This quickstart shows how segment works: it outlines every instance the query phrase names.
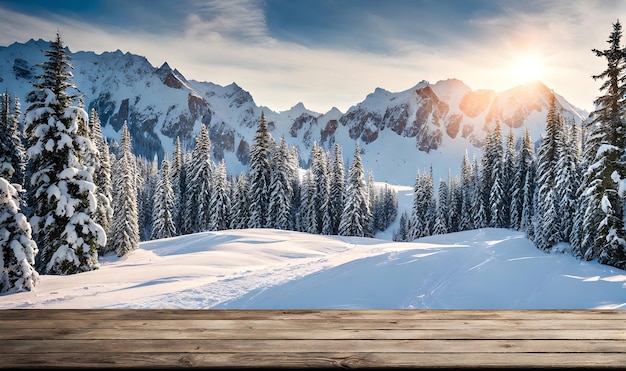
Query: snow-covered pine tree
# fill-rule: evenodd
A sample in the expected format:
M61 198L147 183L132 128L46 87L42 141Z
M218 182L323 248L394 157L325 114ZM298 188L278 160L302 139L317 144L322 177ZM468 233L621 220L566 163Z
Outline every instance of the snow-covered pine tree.
M526 127L518 155L517 155L512 184L511 185L511 214L510 227L517 230L523 230L521 226L525 195L524 189L529 171L531 167L534 167L534 145L531 139L530 130Z
M92 141L96 147L98 155L97 165L94 169L93 181L96 186L97 201L97 211L93 219L101 225L107 234L110 232L113 214L112 201L111 167L110 152L109 146L102 134L101 123L95 107L91 112L89 119L89 127Z
M330 198L329 213L331 217L331 234L336 235L338 231L342 213L344 208L344 196L345 172L341 147L336 141L333 146L333 155L330 176Z
M122 127L121 144L119 150L119 156L114 163L112 174L113 189L116 190L113 194L113 222L109 240L107 247L109 251L115 251L118 256L123 256L138 248L140 239L138 215L137 188L138 173L136 160L132 150L132 146L130 134L128 129L126 121Z
M25 175L25 150L22 141L22 135L19 126L19 122L15 106L12 109L10 94L6 93L0 95L0 176L8 181L12 184L24 185ZM16 106L20 102L16 99Z
M593 80L603 80L600 90L605 92L593 102L597 108L590 116L592 120L588 128L589 136L585 146L595 149L595 153L586 150L586 154L593 156L585 161L588 165L583 182L585 189L582 197L588 197L586 213L583 222L583 246L588 249L582 254L585 259L597 258L599 262L622 269L626 268L626 238L624 228L624 200L626 188L626 125L625 121L626 99L626 49L621 45L622 29L621 23L617 20L608 39L609 48L604 50L592 49L596 56L606 59L607 67L601 74L593 76ZM594 235L591 241L588 235Z
M147 241L151 239L153 224L154 195L159 176L159 165L158 154L155 153L152 162L143 157L136 157L137 171L137 200L138 222L140 237L140 241Z
M412 219L411 224L413 228L411 235L411 239L414 239L431 235L433 230L437 213L436 212L436 201L432 176L432 167L430 173L425 172L421 175L418 171L414 188L414 199L412 213Z
M461 223L461 214L463 206L463 190L460 186L460 181L458 177L453 177L449 175L448 179L449 189L449 209L447 219L448 233L452 232L456 232L460 230L459 227Z
M360 149L358 141L355 146L354 158L348 169L348 176L346 184L346 191L344 208L341 219L338 234L342 236L353 236L364 237L366 232L367 223L371 215L367 198L367 186L363 167L360 155Z
M14 293L21 291L32 291L39 279L38 274L33 267L38 249L31 236L31 226L24 214L20 213L20 201L18 189L22 187L17 184L13 186L5 179L0 176L0 294Z
M500 168L500 164L503 159L502 139L500 123L496 118L494 127L489 129L486 136L483 148L483 155L481 159L481 190L486 220L485 219L487 225L493 226L491 213L490 200L494 183L494 177L496 173L493 168L497 167Z
M471 207L467 212L471 212L474 228L482 228L487 227L488 223L487 214L486 210L488 208L484 201L483 194L483 188L481 175L486 173L479 168L478 161L474 158L472 166L473 170L472 185L470 188L472 190L471 197Z
M410 229L411 231L410 223L410 217L408 212L404 211L401 216L399 222L399 226L395 233L394 232L393 240L399 242L408 242L410 239Z
M560 234L562 241L569 243L573 225L572 221L574 220L576 208L578 202L577 195L577 191L580 185L580 175L578 171L578 160L576 157L576 137L576 126L564 127L563 138L559 141L562 143L556 166L555 191L558 213L559 224L561 228Z
M311 169L308 169L304 174L301 187L301 195L300 208L298 216L298 230L304 232L314 234L318 234L319 230L316 210L313 208L315 195L316 186Z
M454 231L461 231L474 229L474 222L473 213L471 212L472 204L472 198L475 192L475 187L476 185L473 180L474 176L474 169L470 163L467 150L464 155L461 168L461 172L458 190L459 195L456 197L460 198L458 209L458 226Z
M185 165L180 137L177 136L174 150L172 155L170 176L172 188L174 193L174 206L173 213L174 223L178 234L180 234L183 225L184 207L186 203L185 182Z
M330 182L328 158L323 149L314 141L311 152L311 163L310 168L314 187L312 195L312 207L315 212L316 221L315 224L319 230L315 233L327 234L331 234L330 211Z
M289 166L290 158L290 154L284 137L281 137L280 144L278 148L278 152L273 155L271 163L272 169L270 183L270 194L268 220L268 227L284 230L289 230L293 229L292 218L292 202L293 194L291 178Z
M385 231L395 219L397 215L398 204L397 193L393 188L386 184L379 189L377 200L376 230L381 231Z
M511 127L509 127L509 131L506 140L506 146L503 159L504 163L503 180L503 194L504 216L504 228L511 228L511 210L513 198L515 174L515 169L517 161L518 152L516 148L516 141Z
M536 206L534 218L535 228L535 236L534 241L538 248L545 251L549 250L554 244L563 240L561 224L560 213L558 209L559 203L555 192L557 167L559 156L562 152L562 142L564 130L564 120L561 114L557 110L555 93L551 93L550 100L550 105L546 119L546 132L542 139L538 149L536 181L537 192ZM550 200L547 198L551 192ZM555 217L557 219L545 219ZM547 229L543 227L551 226Z
M213 180L210 204L211 213L209 223L209 230L225 230L230 227L231 211L230 186L227 176L227 171L224 159L222 159L213 174Z
M187 200L185 208L184 229L185 234L200 232L209 228L210 223L211 209L210 204L212 188L212 182L214 167L210 152L211 144L206 126L203 123L199 136L197 136L195 145L191 157L191 161L187 167L186 184L186 194Z
M445 180L440 179L438 189L438 201L437 214L433 231L433 235L446 234L449 230L447 221L449 212L449 193L448 186Z
M231 220L231 228L236 229L243 229L248 228L249 216L249 188L246 175L242 173L237 178L235 197L233 201L233 214Z
M152 229L150 238L153 240L156 239L170 238L176 235L176 229L173 216L174 204L174 193L170 181L170 163L167 158L167 153L161 163L161 167L153 198Z
M265 228L267 225L270 191L270 147L272 139L269 133L264 113L262 113L253 143L250 152L250 169L248 179L249 179L250 201L250 217L249 224L250 228Z
M31 171L28 202L32 215L30 219L34 238L40 250L36 258L36 267L41 274L71 274L98 269L98 249L106 243L106 234L102 227L94 221L97 205L93 180L93 167L86 165L81 157L86 149L96 151L90 138L78 134L80 124L87 122L88 116L84 109L71 105L77 96L69 94L69 89L77 89L72 82L70 57L64 48L58 32L55 41L51 42L51 49L44 52L48 60L41 64L44 73L38 77L39 82L32 85L36 89L29 93L27 100L30 104L25 114L25 129L29 146L28 151L29 167Z
M505 167L505 163L502 158L500 161L494 161L492 164L492 177L491 175L492 184L491 191L489 196L490 214L491 217L489 226L496 228L507 228L507 219L509 207L505 205L506 200L505 193L506 177Z
M376 230L376 217L380 214L380 210L377 209L380 205L378 197L378 193L376 189L373 171L368 171L367 184L367 198L371 214L367 224L366 237L374 237Z

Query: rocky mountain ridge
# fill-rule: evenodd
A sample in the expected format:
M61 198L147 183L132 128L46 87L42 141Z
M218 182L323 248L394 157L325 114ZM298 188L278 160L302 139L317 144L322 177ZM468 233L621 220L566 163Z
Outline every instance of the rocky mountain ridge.
M458 79L443 80L434 84L424 81L402 92L392 92L379 88L343 113L335 108L323 114L308 110L301 102L287 111L276 112L267 107L257 106L250 94L235 83L226 86L186 79L183 74L166 63L159 67L152 66L145 57L119 51L98 54L86 51L72 52L68 49L74 68L74 82L83 94L84 107L97 110L102 122L104 135L117 141L124 121L128 123L136 154L150 158L171 153L177 136L189 150L202 123L208 126L215 161L225 159L230 173L235 174L247 170L250 148L261 112L265 114L271 134L277 139L284 136L288 143L298 147L302 166L306 168L312 144L316 141L329 150L336 141L341 144L347 158L354 147L354 141L360 141L364 166L373 171L377 180L400 184L412 184L417 170L437 163L440 177L459 169L462 154L466 151L480 156L480 146L489 127L499 119L504 130L510 128L520 137L524 127L529 127L535 140L543 133L551 89L539 82L527 83L502 92L487 90L473 90ZM44 61L42 50L49 50L49 43L41 39L0 48L0 87L11 94L17 94L23 101L39 71L38 64ZM573 106L557 93L557 102L564 116L572 122L581 123L587 116L586 112Z

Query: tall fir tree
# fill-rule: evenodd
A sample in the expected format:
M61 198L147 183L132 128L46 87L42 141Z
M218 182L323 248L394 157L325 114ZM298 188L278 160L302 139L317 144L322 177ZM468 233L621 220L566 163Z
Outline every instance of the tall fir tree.
M86 148L96 151L90 138L79 134L80 125L87 122L88 116L84 109L72 105L77 95L71 95L69 90L77 90L72 80L70 57L64 47L59 33L50 45L51 49L44 52L47 59L42 65L43 72L27 99L29 106L25 114L25 129L29 144L28 153L30 171L29 200L33 237L40 249L36 259L36 267L40 273L65 275L98 269L98 249L106 243L106 234L103 228L94 221L97 207L96 188L93 182L93 167L88 165L82 157Z
M595 149L595 153L587 150L587 167L584 179L584 197L588 197L586 213L583 219L583 234L595 235L593 240L588 239L582 243L587 249L582 256L588 259L597 258L600 263L611 265L622 269L626 267L626 238L624 228L624 195L626 180L626 125L624 116L626 108L626 51L621 44L622 30L621 22L616 21L608 40L609 48L604 50L593 49L594 55L606 59L607 67L601 74L593 76L594 80L603 80L600 90L605 92L595 100L596 110L591 113L592 120L588 128L589 136L586 146Z
M108 249L115 252L120 257L126 255L138 248L140 239L139 226L137 194L137 186L138 176L137 163L134 155L132 149L131 137L129 132L127 123L125 122L122 128L120 152L118 157L115 162L112 175L113 187L116 191L113 194L113 221Z
M529 175L530 168L534 166L534 145L531 138L530 130L526 127L519 152L517 156L514 171L513 180L511 186L511 203L510 224L511 228L518 230L522 230L522 216L524 208L525 190L526 179Z
M488 130L483 148L483 155L481 159L481 191L486 219L486 225L493 225L491 213L492 209L490 201L493 185L494 187L494 176L498 173L493 169L497 167L500 172L500 164L503 158L502 140L501 129L499 120L496 120L493 128Z
M355 146L354 158L349 167L346 189L345 201L339 228L338 234L342 236L352 236L365 237L367 230L367 224L371 214L367 197L367 186L363 167L360 155L360 149L358 141Z
M5 179L0 176L0 294L13 293L23 291L32 291L39 280L39 276L33 266L35 262L35 257L38 252L38 248L31 235L31 226L26 217L20 210L19 185L13 186Z
M262 113L250 153L249 189L250 193L250 215L249 226L252 228L266 228L268 220L270 177L270 147L272 139L269 133L264 113Z
M230 187L230 183L228 182L226 165L224 159L222 159L213 174L213 180L210 204L211 211L208 230L225 230L229 228L231 223L231 210Z
M211 210L210 204L212 188L212 183L214 168L214 164L211 158L211 143L206 126L202 124L200 133L196 139L195 145L191 155L191 161L187 167L186 180L186 200L184 224L184 233L195 233L203 231L209 228L210 224Z
M537 200L534 218L535 228L535 236L534 241L538 248L545 251L549 250L553 245L563 240L561 222L559 215L559 204L555 190L556 188L556 182L557 166L559 161L559 157L562 152L562 141L564 134L564 120L561 114L557 110L556 97L553 92L550 97L550 105L546 120L546 132L542 139L538 149L536 182L537 192Z
M22 134L19 126L19 117L16 113L16 107L19 101L16 97L15 105L12 107L10 94L6 93L0 95L0 176L13 184L18 184L24 186L25 176L25 150L22 141Z
M172 237L176 235L176 230L173 213L175 200L174 199L174 192L171 186L170 179L170 164L166 155L161 164L160 171L153 198L154 202L152 217L152 224L151 239L160 239Z
M443 180L440 180L438 187L438 201L437 214L434 227L433 233L434 235L445 234L449 231L448 225L449 203L449 191L447 183Z
M333 148L333 159L330 174L330 199L329 212L331 219L331 234L335 235L338 234L339 226L344 206L344 197L345 171L340 143L335 142Z
M184 214L184 210L186 202L185 183L185 165L182 147L180 137L177 137L174 150L172 155L170 176L172 189L174 194L174 208L173 212L174 224L179 235L183 225Z
M293 192L290 171L290 154L284 137L281 137L280 144L278 148L278 152L272 156L272 167L270 183L270 194L268 220L268 226L272 228L287 230L293 229L292 218L292 206Z
M110 232L113 214L112 201L111 167L110 152L109 145L103 136L101 126L101 122L96 110L92 109L89 119L89 127L92 141L96 147L98 155L97 165L94 169L93 179L96 189L98 204L97 211L95 217L95 221L102 226L107 234Z
M235 197L233 201L233 214L231 220L231 228L236 229L243 229L248 228L250 215L249 210L249 186L247 178L245 174L241 174L237 177Z

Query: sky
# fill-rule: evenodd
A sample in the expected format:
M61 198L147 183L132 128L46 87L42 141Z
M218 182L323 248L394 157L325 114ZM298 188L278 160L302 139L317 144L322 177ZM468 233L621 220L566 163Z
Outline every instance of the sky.
M552 1L482 0L296 0L89 0L0 0L0 46L36 39L53 40L57 31L71 51L94 51L98 53L119 50L145 56L156 68L165 62L190 79L226 85L234 82L252 94L256 103L276 111L287 110L299 102L315 112L325 113L334 106L345 112L379 87L394 92L406 90L423 80L433 83L450 78L460 79L473 89L506 90L529 80L538 79L580 108L592 111L601 83L591 78L604 70L606 62L593 54L592 49L606 49L608 37L620 15L626 14L626 2L618 0L556 0Z

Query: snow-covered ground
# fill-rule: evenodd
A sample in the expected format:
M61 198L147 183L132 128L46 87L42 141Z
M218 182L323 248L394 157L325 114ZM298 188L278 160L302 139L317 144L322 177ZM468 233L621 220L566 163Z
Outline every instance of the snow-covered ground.
M626 304L626 272L594 262L582 262L570 256L540 252L522 233L501 229L483 229L423 238L411 243L396 243L381 239L310 235L304 233L263 229L252 229L202 233L142 243L139 249L122 258L103 256L100 270L68 276L42 276L35 291L0 296L0 309L17 308L151 308L197 309L216 308L241 309L402 309L419 308L448 309L562 309L623 308Z

